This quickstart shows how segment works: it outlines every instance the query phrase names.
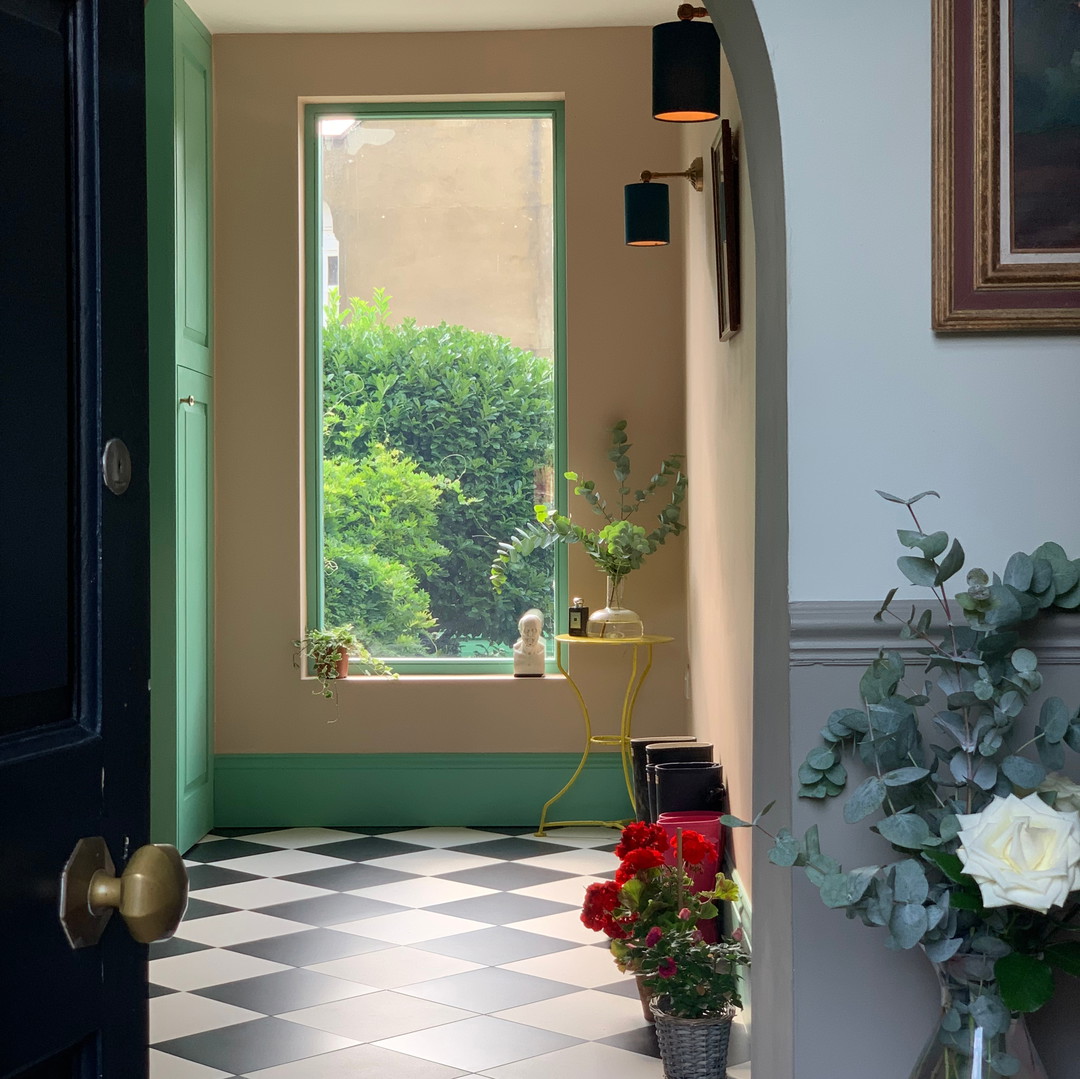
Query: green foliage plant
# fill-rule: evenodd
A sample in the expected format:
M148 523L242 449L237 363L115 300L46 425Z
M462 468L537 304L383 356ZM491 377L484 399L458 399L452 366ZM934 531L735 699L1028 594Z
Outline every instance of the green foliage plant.
M966 559L960 542L941 531L925 532L914 505L937 492L926 491L907 499L878 491L886 501L906 507L914 527L896 533L905 551L896 564L909 583L930 589L932 606L895 614L893 588L874 618L896 622L901 638L913 646L925 673L918 686L909 684L909 661L897 651L882 649L861 677L859 704L833 710L798 772L800 798L829 799L845 791L852 762L867 775L848 796L842 815L849 825L865 821L886 842L887 861L848 870L822 850L816 824L800 838L784 827L775 836L769 860L780 866L803 868L825 905L886 931L890 949L921 948L941 968L950 1001L941 1023L940 1038L956 1075L968 1075L961 1067L970 1025L981 1025L986 1041L984 1064L987 1078L1014 1074L1019 1065L1003 1048L1011 1014L1035 1011L1053 996L1055 971L1080 975L1080 891L1071 890L1064 902L1042 910L991 894L995 882L977 881L965 871L974 864L960 833L1014 795L1054 806L1063 780L1051 774L1065 766L1065 748L1080 752L1080 712L1057 697L1044 698L1031 736L1015 747L1015 721L1043 681L1035 654L1021 643L1021 627L1046 611L1080 608L1080 564L1054 542L1011 556L1002 575L971 569L966 588L950 598L948 585L960 572ZM759 826L760 813L752 823L725 815L728 826ZM1077 817L1073 806L1060 805L1061 816ZM927 748L922 729L933 729L934 739ZM1074 882L1080 878L1073 864L1064 866Z
M377 480L388 503L382 517L356 524L346 500L327 497L327 562L335 564L326 581L328 615L356 623L370 642L397 654L462 655L478 641L514 641L521 610L538 605L552 622L553 554L538 559L497 599L487 585L491 543L533 510L538 475L551 465L554 441L554 368L551 360L516 347L499 336L448 324L423 327L408 317L395 322L385 290L376 289L370 300L351 298L343 308L334 292L326 308L322 334L323 452L331 486L350 477L349 462L363 471L374 455L377 470L394 474ZM389 502L388 487L396 497L403 486L412 500ZM415 534L390 543L391 530ZM360 557L364 546L375 560ZM367 613L370 596L377 613ZM412 481L403 473L415 468Z
M338 678L338 663L343 654L358 661L363 674L374 674L396 678L396 674L390 666L370 652L356 635L351 624L321 629L308 629L304 637L291 643L296 651L293 665L299 667L305 657L310 663L312 672L319 681L319 687L311 692L329 699L335 699L334 683Z
M743 1006L739 989L741 968L750 966L750 958L741 944L732 938L708 943L690 923L684 922L681 926L654 934L654 943L640 952L639 971L662 1011L677 1018L694 1019L725 1014Z
M559 543L571 544L580 543L599 570L616 584L629 573L641 567L646 557L664 544L668 536L679 534L686 529L681 519L688 479L682 467L682 455L674 454L664 458L658 470L643 488L632 489L629 485L631 467L626 419L617 422L611 429L611 444L607 456L612 463L618 501L612 506L599 493L593 480L583 479L577 472L567 471L563 476L575 484L574 490L605 523L598 528L586 529L546 505L533 506L534 520L516 528L510 540L500 542L490 569L491 585L499 594L507 584L507 570L520 565L532 552L546 550ZM670 485L671 491L651 530L631 519L657 490Z

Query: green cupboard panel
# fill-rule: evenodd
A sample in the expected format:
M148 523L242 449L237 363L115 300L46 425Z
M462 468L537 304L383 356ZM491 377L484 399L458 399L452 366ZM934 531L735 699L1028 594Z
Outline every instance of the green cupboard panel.
M176 274L176 335L177 363L212 375L210 350L211 324L210 232L211 226L211 44L185 11L176 9L174 55L176 206L177 213Z
M176 424L177 468L177 541L176 552L177 586L177 783L180 847L186 849L211 830L213 809L213 760L211 619L210 602L212 589L211 566L212 535L211 406L212 381L201 373L177 368L178 413Z

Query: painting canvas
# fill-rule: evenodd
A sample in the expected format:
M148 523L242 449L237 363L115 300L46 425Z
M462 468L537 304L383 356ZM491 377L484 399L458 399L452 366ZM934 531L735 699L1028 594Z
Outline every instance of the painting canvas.
M934 329L940 330L1080 329L1080 7L1075 0L935 0L934 107Z

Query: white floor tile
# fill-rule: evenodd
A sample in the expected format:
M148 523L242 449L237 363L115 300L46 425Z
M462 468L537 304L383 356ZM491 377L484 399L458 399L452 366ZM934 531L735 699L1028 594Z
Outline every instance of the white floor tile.
M356 998L342 1000L281 1014L280 1018L363 1042L386 1038L472 1017L471 1012L439 1003L392 992L383 991Z
M644 1026L639 999L591 990L577 992L493 1013L496 1017L587 1040L598 1040Z
M618 868L619 862L612 852L600 851L590 848L582 848L570 851L563 851L519 860L516 864L531 865L561 872L574 873L580 875L590 875L613 872Z
M544 935L585 945L594 944L604 939L603 935L586 927L581 921L580 912L574 909L536 918L523 920L507 924L507 928L511 928Z
M408 829L384 834L380 838L388 839L435 848L459 846L486 840L505 838L505 834L478 829L443 827L431 827L427 828Z
M398 1053L371 1045L363 1045L349 1048L249 1073L244 1079L457 1079L463 1075L460 1069L452 1068Z
M505 969L588 988L609 984L621 977L613 958L606 949L591 947L582 947L527 959L502 965Z
M439 878L420 878L353 890L350 894L410 907L418 908L491 894L496 890Z
M229 1073L159 1051L152 1048L149 1051L149 1079L227 1079Z
M570 1041L566 1036L525 1027L487 1016L478 1016L469 1019L380 1041L377 1045L449 1066L475 1071L481 1071L517 1060L567 1047Z
M580 906L584 899L586 888L591 884L596 882L596 878L588 876L580 876L514 890L515 893L558 902L571 903Z
M455 851L454 850L432 849L370 860L365 864L423 875L434 876L497 864L502 864L500 860Z
M310 929L309 925L247 910L241 910L225 914L215 915L182 923L176 935L181 938L213 946L218 948Z
M593 847L617 843L620 837L620 829L583 826L579 827L553 828L543 838L528 833L520 838L534 839L539 843L549 843L566 846L585 847Z
M220 867L268 877L277 877L337 866L353 864L346 860L300 850L282 850L228 859L213 863Z
M328 890L270 877L202 889L192 893L193 898L243 909L248 909L333 894Z
M334 960L306 968L316 972L343 978L382 989L390 989L480 968L480 964L406 947L400 947Z
M211 999L186 993L176 993L154 998L149 1001L149 1027L151 1044L261 1018L264 1014Z
M363 837L355 833L340 830L323 828L287 828L242 836L244 841L263 844L284 849L293 849L313 846L326 843L354 840Z
M149 975L151 983L182 991L188 991L219 984L289 969L287 965L225 950L210 949L193 953L151 960L149 967Z
M221 841L227 838L227 837L210 833L198 841L198 845L201 845L214 842Z
M658 1059L600 1044L587 1042L540 1056L483 1071L484 1079L552 1079L555 1075L561 1079L663 1079L663 1063Z
M334 925L335 930L401 945L412 944L490 927L488 923L436 913L425 910L411 910Z
M752 1079L751 1074L751 1066L750 1061L739 1065L728 1066L728 1072L727 1079Z

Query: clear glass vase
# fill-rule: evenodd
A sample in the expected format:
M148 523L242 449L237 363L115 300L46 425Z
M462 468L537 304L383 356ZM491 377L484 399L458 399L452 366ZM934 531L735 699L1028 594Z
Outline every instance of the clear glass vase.
M606 606L591 614L587 624L587 636L613 639L624 639L637 638L644 635L643 624L638 614L624 605L623 593L627 574L619 576L607 576Z
M1011 1015L1003 1006L993 974L993 960L984 955L959 955L944 963L932 963L941 989L942 1013L911 1074L911 1079L1049 1079L1032 1041L1023 1015Z

